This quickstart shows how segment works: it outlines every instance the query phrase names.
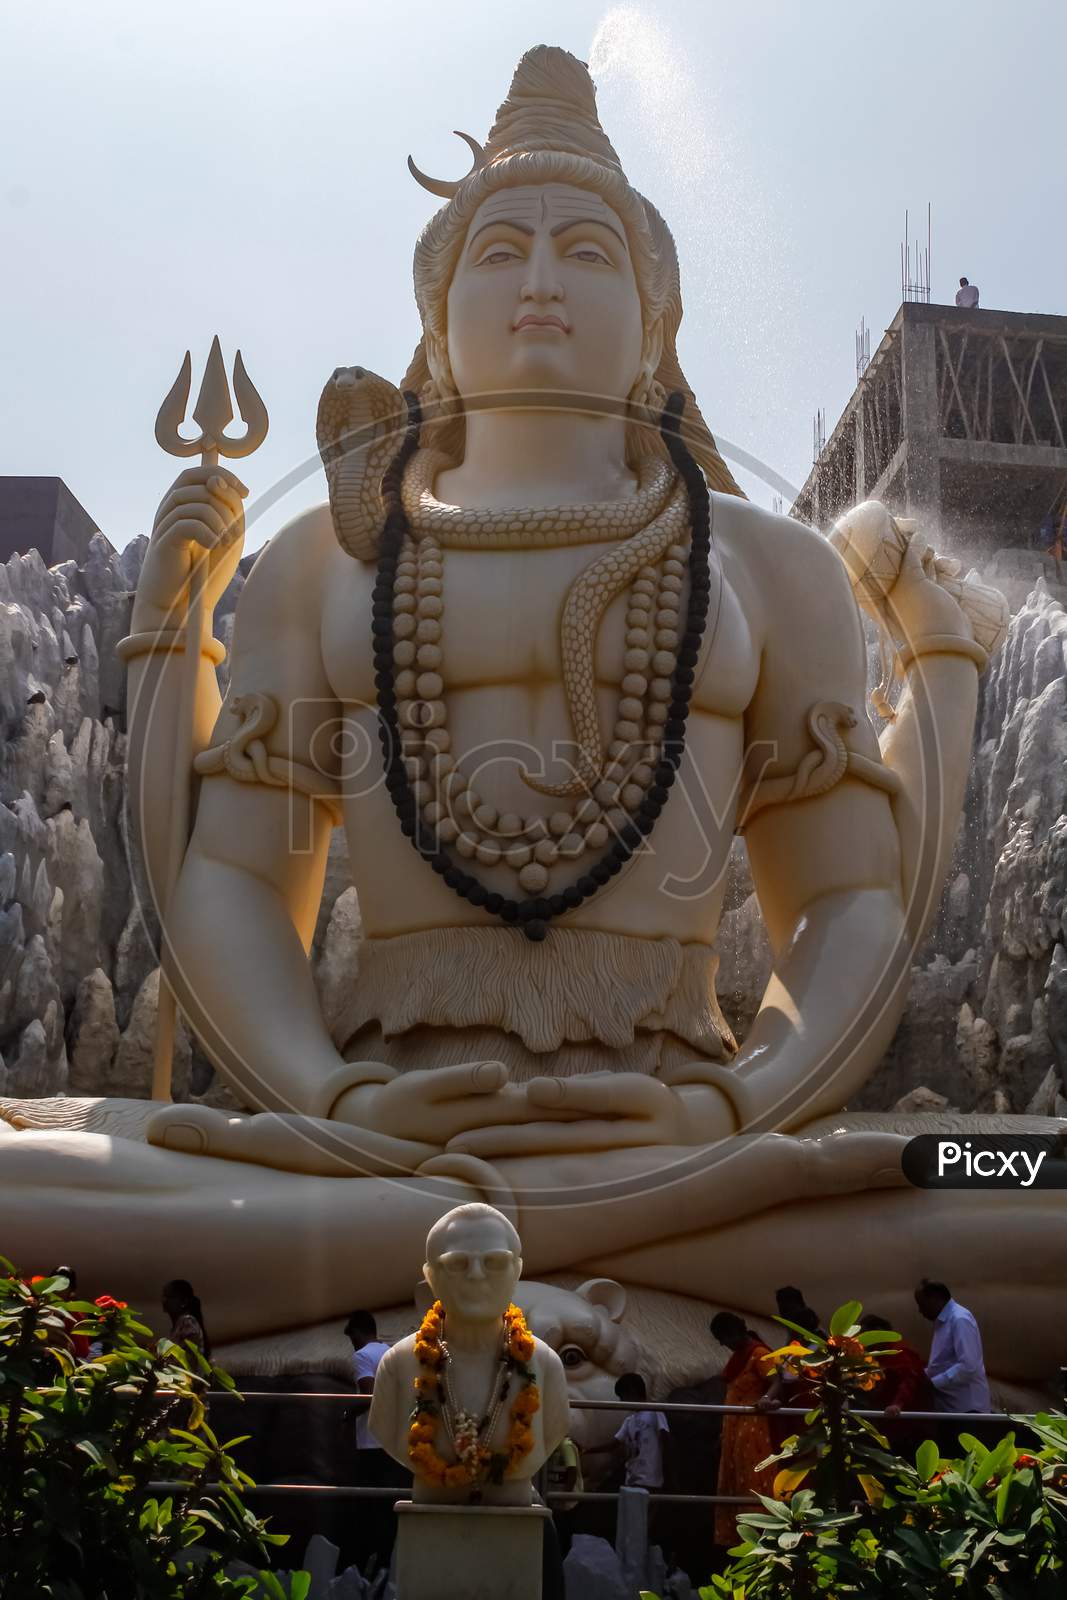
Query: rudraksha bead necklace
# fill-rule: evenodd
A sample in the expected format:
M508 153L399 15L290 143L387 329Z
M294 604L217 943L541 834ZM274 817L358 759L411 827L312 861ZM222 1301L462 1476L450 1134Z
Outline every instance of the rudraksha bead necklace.
M684 629L657 627L654 656L642 638L652 607L667 597L674 609L656 611L660 623L675 622L685 553L675 544L668 549L662 572L642 568L631 590L627 625L630 660L610 755L614 766L574 812L528 820L499 815L474 795L451 758L442 697L440 633L431 641L428 628L439 622L433 606L440 606L440 550L431 539L418 561L401 495L404 470L418 446L421 413L416 396L405 394L410 416L404 442L381 484L386 511L372 603L375 682L386 785L406 837L456 894L538 941L546 936L550 922L588 900L617 873L651 833L675 781L684 752L686 724L710 596L711 504L703 474L679 435L684 396L670 396L660 420L661 437L686 489L691 524L690 589ZM606 842L614 831L614 841L591 869L559 894L536 896L547 885L548 866ZM536 891L520 901L489 890L461 862L474 857L487 865L503 859L518 872L520 886ZM642 729L632 720L643 710L645 747L631 741ZM634 691L652 688L653 699L643 707ZM462 812L462 825L449 813L454 802ZM461 855L457 860L444 846L454 842ZM628 750L647 758L628 761ZM647 682L650 663L656 672L651 685Z

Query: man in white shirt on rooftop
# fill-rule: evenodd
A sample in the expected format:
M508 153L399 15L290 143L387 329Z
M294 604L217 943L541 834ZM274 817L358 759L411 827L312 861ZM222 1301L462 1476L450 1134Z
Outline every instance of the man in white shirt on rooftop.
M979 303L979 290L977 286L969 283L967 277L961 277L959 281L960 286L955 296L955 303L958 308L969 309L977 308Z
M926 1373L937 1392L937 1409L952 1413L990 1412L993 1408L985 1368L981 1335L973 1314L953 1299L947 1285L938 1281L923 1279L915 1291L915 1301L921 1315L933 1324L931 1347Z

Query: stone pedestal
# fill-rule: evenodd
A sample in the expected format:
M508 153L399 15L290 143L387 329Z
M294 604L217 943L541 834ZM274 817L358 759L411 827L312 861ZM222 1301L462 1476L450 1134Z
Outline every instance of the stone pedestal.
M541 1600L543 1525L551 1513L544 1507L434 1505L402 1501L397 1504L396 1600Z
M649 1551L648 1541L649 1491L643 1488L623 1487L619 1493L616 1529L616 1550L628 1582L633 1590L642 1589L646 1586L646 1573Z

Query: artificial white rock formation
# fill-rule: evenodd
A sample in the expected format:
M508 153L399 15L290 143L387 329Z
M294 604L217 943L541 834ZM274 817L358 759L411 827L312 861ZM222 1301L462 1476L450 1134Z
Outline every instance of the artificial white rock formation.
M36 550L0 565L0 1046L4 1087L11 1095L83 1094L148 1095L157 980L153 980L155 919L146 899L140 864L128 856L125 825L125 673L114 646L129 630L131 600L146 542L139 538L119 554L102 534L95 535L84 567L68 561L48 570ZM230 618L245 575L240 572L221 603ZM198 1077L186 1037L184 1083ZM212 1072L201 1059L199 1085L208 1091Z

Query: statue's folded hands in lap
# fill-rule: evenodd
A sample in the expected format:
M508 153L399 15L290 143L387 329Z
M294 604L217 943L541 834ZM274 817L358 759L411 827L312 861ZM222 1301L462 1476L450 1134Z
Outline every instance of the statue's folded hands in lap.
M963 804L981 668L1004 620L987 594L958 582L915 532L872 504L849 514L832 541L745 501L721 459L677 361L680 286L673 241L657 211L631 188L598 121L588 72L565 52L540 49L525 56L486 145L459 184L425 183L448 200L417 244L414 281L424 332L400 391L360 367L338 369L324 391L318 422L331 502L292 521L258 558L239 599L228 694L220 706L211 648L201 655L195 825L168 917L165 964L185 1016L250 1116L177 1105L155 1113L147 1146L89 1135L10 1134L0 1141L0 1165L18 1160L23 1191L76 1187L87 1255L108 1195L132 1196L149 1230L196 1229L196 1278L227 1280L235 1253L263 1262L313 1234L299 1296L307 1317L406 1297L427 1223L459 1200L486 1197L521 1214L527 1261L539 1275L590 1262L639 1263L641 1281L751 1306L786 1261L811 1252L805 1279L874 1290L917 1262L917 1196L900 1190L900 1132L829 1130L883 1055L902 1012L911 952L936 903ZM183 473L160 507L136 598L129 656L131 796L152 884L161 884L175 774L170 765L191 554L211 549L210 604L240 556L242 484L218 466ZM715 945L730 841L741 826L775 964L759 1015L739 1050L715 999ZM344 826L365 935L344 1014L328 1032L307 963L333 826ZM877 614L900 648L901 695L880 744L866 711L866 653L857 599ZM280 1325L281 1289L252 1296L233 1315L242 1332ZM961 1249L958 1199L927 1194L923 1218ZM113 1234L108 1244L138 1277L146 1252ZM751 1250L753 1219L770 1211L765 1248ZM35 1238L27 1201L14 1231Z

